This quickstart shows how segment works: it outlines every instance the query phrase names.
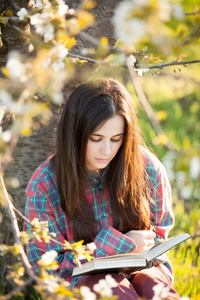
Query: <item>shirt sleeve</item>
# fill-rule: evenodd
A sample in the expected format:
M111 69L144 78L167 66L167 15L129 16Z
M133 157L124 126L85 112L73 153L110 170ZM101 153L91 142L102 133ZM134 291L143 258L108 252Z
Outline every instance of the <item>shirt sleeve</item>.
M155 243L157 243L162 240L167 238L170 231L174 225L174 215L172 209L172 202L171 187L167 175L166 171L163 165L154 155L149 152L146 153L147 163L147 171L148 177L150 184L150 195L152 200L150 204L151 224L152 228L156 234ZM170 264L166 254L162 255L154 260L154 264L159 264L164 262L169 269L172 274L172 270L169 266Z
M66 251L62 245L66 241L62 234L58 228L57 224L56 219L50 205L46 195L44 195L41 191L37 189L34 193L30 190L27 191L27 200L25 210L25 215L31 222L34 218L38 218L39 221L48 221L49 232L56 234L55 239L58 243L51 241L47 243L42 238L41 241L35 240L35 242L30 241L27 245L27 255L30 262L34 271L38 274L39 267L37 262L46 251L54 250L58 252L57 260L59 264L59 268L57 271L61 277L71 274L71 270L76 266L73 260L73 256L71 251ZM30 227L29 223L25 222L24 226L24 230L28 230Z
M98 233L94 241L96 245L97 249L96 250L96 257L100 257L109 255L113 255L121 253L126 253L130 252L136 248L135 242L111 226L106 226Z
M158 160L158 165L151 173L151 184L150 188L151 192L152 203L150 203L151 219L151 224L156 234L156 243L163 239L167 238L170 231L174 225L174 215L172 209L172 204L171 187L164 167Z

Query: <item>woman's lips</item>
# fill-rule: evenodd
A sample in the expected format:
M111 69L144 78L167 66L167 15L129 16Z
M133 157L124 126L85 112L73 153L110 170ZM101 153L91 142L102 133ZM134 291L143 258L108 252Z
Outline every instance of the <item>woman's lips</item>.
M96 158L97 161L101 163L105 163L109 162L109 159L106 159Z

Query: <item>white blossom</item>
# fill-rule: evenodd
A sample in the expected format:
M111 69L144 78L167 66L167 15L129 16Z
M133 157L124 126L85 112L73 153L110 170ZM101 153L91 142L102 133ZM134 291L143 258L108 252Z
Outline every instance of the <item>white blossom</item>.
M44 37L45 42L48 42L54 38L54 27L49 23L51 19L54 15L51 9L51 7L50 3L47 2L45 5L43 10L42 13L38 13L31 16L30 17L30 22L35 28L36 33L37 33Z
M18 52L16 51L11 51L8 56L8 60L6 66L10 73L10 78L14 80L19 79L24 80L23 75L25 75L25 68L24 64L22 64L20 60L21 58Z
M189 199L191 197L192 193L191 187L190 186L186 186L180 190L180 194L182 198L183 197L185 199Z
M88 49L86 48L82 48L80 51L81 55L88 55Z
M123 16L120 17L117 13L113 18L113 21L115 30L115 34L116 38L121 40L123 42L129 44L134 45L138 39L142 37L145 33L145 29L144 24L142 20L138 18L130 19L123 19Z
M57 257L58 253L54 250L49 250L51 251L48 251L44 254L43 254L41 258L45 263L47 265L51 264L55 259Z
M80 292L82 296L83 296L85 300L87 299L88 300L94 300L96 299L96 295L93 293L91 291L88 287L84 286L81 286L80 288Z
M75 10L71 8L71 9L68 10L68 14L70 15L74 15L75 14Z
M95 243L91 243L87 244L88 249L93 251L94 249L95 251L96 247Z
M58 15L60 16L64 16L68 11L68 5L62 4L60 4L58 10Z
M159 2L159 6L158 15L161 20L165 22L170 20L172 12L172 8L168 0L160 0Z
M64 100L62 92L55 92L53 93L52 94L52 98L55 103L59 105L62 104L63 100Z
M10 142L11 138L12 138L12 134L10 130L5 130L7 131L2 132L1 136L4 142L6 143Z
M55 288L56 290L59 286L59 284L55 281L53 281L49 279L46 279L43 281L46 287L50 293L54 293L55 292Z
M50 19L54 17L54 14L52 10L51 4L48 2L46 2L42 12L41 15L42 18L45 23L47 23Z
M198 156L194 156L190 161L190 168L189 173L191 178L193 179L197 179L199 177L200 173L200 158Z
M155 286L152 288L154 292L154 295L152 299L153 300L167 299L168 297L168 293L170 289L169 287L164 285L165 284L161 282L159 283Z
M65 5L65 2L62 0L57 0L58 5Z
M111 297L113 294L112 289L108 286L107 286L103 289L102 289L101 293L100 291L101 297Z
M58 45L60 46L56 47L56 52L58 57L62 60L68 55L68 49L62 45Z
M161 300L160 296L156 295L154 295L152 299L153 300Z
M106 280L101 279L100 281L99 279L99 282L93 286L94 291L95 291L103 297L111 297L112 295L112 289L107 285Z
M126 62L126 57L124 53L120 53L118 57L118 63L125 64Z
M135 56L131 55L129 57L129 61L132 66L134 66L134 65L136 62L137 61Z
M117 281L109 274L107 276L106 274L105 280L106 278L106 283L111 287L117 287L118 285Z
M42 36L43 36L44 32L45 34L44 28L44 24L40 23L42 24L38 23L39 24L35 25L35 29L36 33L37 33Z
M136 69L137 72L139 76L142 76L150 70L146 69Z
M11 178L10 183L13 188L15 188L15 189L20 187L20 182L18 178Z
M141 12L148 9L149 5L151 5L151 0L125 0L120 2L118 6L115 8L114 13L112 18L112 22L114 27L114 31L116 38L127 44L134 45L137 41L143 37L145 33L150 29L148 23L151 18L142 19ZM167 23L171 18L173 16L178 19L183 19L184 15L183 8L179 3L171 4L169 0L157 0L156 3L156 7L152 13L162 21ZM158 38L157 34L156 36L157 40Z
M30 16L30 21L31 25L36 25L44 23L43 22L42 17L41 19L41 14L38 13Z
M118 285L118 284L112 276L108 274L108 275L105 276L105 279L103 279L99 280L99 282L93 286L94 291L96 291L102 297L111 297L113 294L112 287L117 287Z
M44 61L43 59L42 65L44 68L48 68L49 67L51 62L51 58L49 57L47 57Z
M17 12L17 16L19 17L19 20L24 20L26 16L28 13L28 12L25 8L21 8L21 10Z
M179 187L183 187L185 182L186 176L185 172L183 171L179 171L175 173L177 181Z
M162 290L161 294L161 298L163 299L167 299L168 297L168 295L170 288L169 286L165 286Z
M174 153L171 151L170 151L163 157L162 161L166 169L169 180L172 180L174 178L173 163L174 157Z
M134 15L134 10L136 10L138 6L140 7L145 5L150 1L146 0L139 1L133 0L127 0L119 3L114 12L114 14L112 18L112 22L114 26L114 30L116 38L119 39L119 38L125 43L130 44L134 44L137 40L137 39L142 37L144 35L145 31L144 22L140 19L137 17L133 18L132 15Z
M181 20L185 17L185 13L182 6L180 5L182 4L176 3L171 3L172 9L172 14L176 19Z
M54 62L52 65L52 66L55 72L56 71L60 71L58 70L64 69L65 65L66 64L62 61L58 61L60 62Z
M155 295L160 295L160 294L162 291L164 287L164 283L161 282L156 285L152 287L154 288L152 288L154 292Z
M183 296L179 299L182 300L190 300L190 298L186 296Z
M86 258L83 254L79 254L78 257L79 260L82 260Z
M40 0L35 0L35 7L38 7L36 8L42 9L44 7L44 3Z
M49 42L50 41L54 38L54 27L50 24L48 24L43 27L44 34L43 32L45 42Z
M12 107L13 103L13 99L9 93L5 90L4 89L0 89L0 103L6 106L6 107L10 112L10 110Z

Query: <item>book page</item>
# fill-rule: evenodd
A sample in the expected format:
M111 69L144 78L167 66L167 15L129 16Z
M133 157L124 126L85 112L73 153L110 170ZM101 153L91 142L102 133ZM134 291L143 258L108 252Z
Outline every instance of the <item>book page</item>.
M165 240L163 240L158 243L149 249L148 249L140 254L145 257L148 261L152 260L159 256L168 251L175 246L186 240L191 237L189 234L185 233L184 234L180 234L176 236L174 236Z

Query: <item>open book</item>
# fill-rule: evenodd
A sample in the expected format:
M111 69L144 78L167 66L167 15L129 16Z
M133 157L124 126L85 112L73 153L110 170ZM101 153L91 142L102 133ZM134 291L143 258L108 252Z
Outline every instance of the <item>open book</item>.
M94 259L89 262L87 262L80 267L75 267L73 270L72 276L81 275L86 275L95 273L108 272L120 272L129 273L137 271L146 268L152 267L153 263L152 261L168 251L172 248L191 237L188 233L183 233L161 241L141 253L129 253L113 255Z

